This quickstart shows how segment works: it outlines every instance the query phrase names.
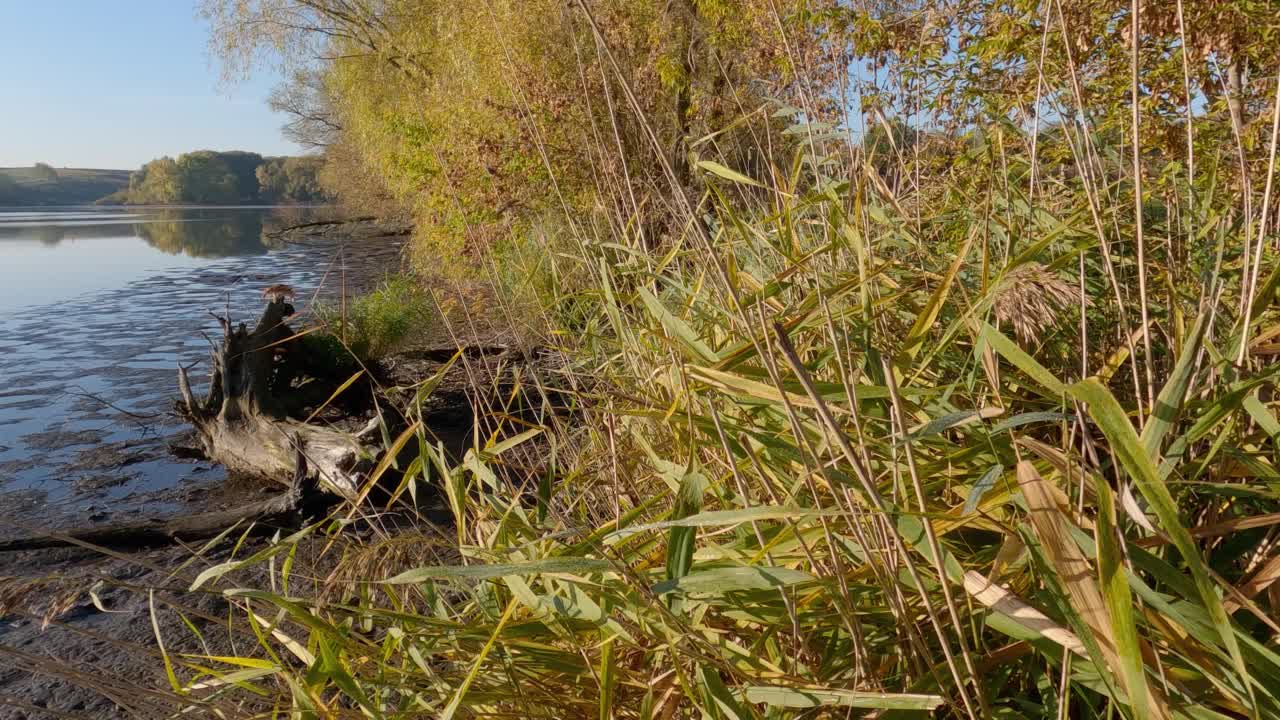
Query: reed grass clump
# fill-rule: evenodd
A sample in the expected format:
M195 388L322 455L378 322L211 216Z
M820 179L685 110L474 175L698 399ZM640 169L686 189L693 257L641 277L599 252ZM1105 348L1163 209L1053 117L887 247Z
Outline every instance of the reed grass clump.
M399 498L436 496L449 517L415 553L386 538L363 539L322 524L343 569L316 586L289 579L305 569L275 565L282 592L224 584L221 567L206 571L197 585L224 588L236 622L258 626L260 646L235 658L192 658L179 683L206 689L188 697L215 706L248 692L298 716L449 717L984 717L1280 717L1275 588L1277 499L1271 363L1233 364L1232 356L1274 335L1275 312L1261 304L1248 325L1222 298L1241 291L1229 271L1205 269L1218 300L1198 296L1192 279L1157 304L1160 339L1150 356L1129 354L1140 332L1094 323L1118 309L1089 225L1062 225L1071 204L1000 221L1020 229L1000 246L984 236L990 220L969 207L898 209L855 164L842 170L852 180L831 191L775 186L769 208L757 204L755 179L712 173L705 224L691 224L657 267L634 237L596 244L561 238L573 250L533 259L562 264L545 284L546 344L565 361L547 375L516 380L575 397L575 412L518 416L501 403L484 411L466 456L450 459L422 428ZM1052 332L1088 340L1067 363L1038 342ZM799 167L829 167L839 145L797 148ZM557 332L554 309L573 299L575 332ZM294 551L286 538L253 559L274 564ZM506 460L539 442L541 464ZM1280 276L1268 266L1255 296L1266 297ZM1154 402L1138 369L1151 364ZM375 525L384 508L358 508ZM554 277L574 278L560 296Z
M382 359L402 345L411 334L428 332L433 321L434 309L429 297L417 279L408 275L396 275L385 280L370 292L355 297L348 303L328 303L317 306L315 314L317 321L325 330L325 334L343 346L347 353L367 361Z
M505 394L480 393L468 449L457 457L416 423L396 445L418 448L389 504L362 503L239 562L205 568L193 587L221 591L232 606L229 626L249 629L259 641L231 656L173 658L172 688L194 707L224 710L251 706L294 717L769 718L1280 718L1280 513L1274 349L1280 269L1272 255L1276 134L1217 152L1223 137L1264 137L1232 107L1187 101L1188 126L1149 105L1176 96L1178 43L1163 44L1148 85L1114 83L1116 57L1097 55L1086 37L1042 30L1030 20L976 15L992 33L953 51L911 55L913 42L948 42L935 13L907 13L914 25L852 24L859 52L874 53L901 94L848 96L792 94L802 108L745 94L714 107L734 116L701 138L686 129L671 154L643 108L609 43L617 41L582 4L566 32L595 32L573 57L606 78L590 112L609 113L575 144L531 108L522 67L493 63L515 96L521 139L537 145L538 181L557 180L564 156L585 148L566 190L553 182L535 211L558 222L502 219L514 251L475 258L472 275L490 283L492 302L460 308L446 329L464 344L477 319L503 318L557 362L509 368ZM448 553L395 549L388 513L413 516ZM339 576L292 560L298 547L316 544L343 559ZM1004 77L1021 68L1045 68L995 87L967 84L984 62ZM233 580L246 563L270 568L270 582L247 587ZM673 64L668 89L699 111ZM927 75L956 57L966 62L955 77ZM948 116L943 98L959 96L965 116ZM1095 20L1057 7L1057 23ZM1175 163L1168 156L1185 130L1192 135ZM414 141L442 144L441 135L415 130ZM432 190L436 206L457 199Z

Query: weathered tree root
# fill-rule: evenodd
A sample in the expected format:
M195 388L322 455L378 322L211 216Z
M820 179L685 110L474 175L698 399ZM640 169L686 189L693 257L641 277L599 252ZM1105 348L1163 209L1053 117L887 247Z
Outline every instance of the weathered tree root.
M72 546L130 549L168 544L176 540L191 541L213 537L237 525L242 525L256 533L272 532L279 528L296 529L309 520L323 517L336 500L334 496L319 490L303 456L298 454L292 483L287 491L263 501L230 509L169 518L116 524L9 540L0 542L0 552L4 552Z
M209 393L201 402L195 398L185 367L177 370L181 398L176 409L194 426L207 457L234 472L276 479L287 477L294 466L294 456L304 455L310 476L322 489L348 498L353 497L372 462L372 454L361 442L370 429L352 434L295 421L286 416L291 381L298 372L300 350L294 333L285 322L294 309L281 297L268 304L255 328L250 332L243 323L233 330L229 317L217 317L223 329L223 340L212 356Z

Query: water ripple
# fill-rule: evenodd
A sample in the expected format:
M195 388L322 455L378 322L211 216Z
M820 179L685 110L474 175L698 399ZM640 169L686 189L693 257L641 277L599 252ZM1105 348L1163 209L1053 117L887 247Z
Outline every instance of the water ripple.
M191 378L201 385L207 376L208 338L221 332L211 313L230 307L235 321L251 323L261 306L260 288L271 283L288 282L309 298L338 249L337 245L287 247L264 254L224 258L195 267L163 271L112 290L90 293L70 301L21 310L0 319L0 507L12 511L38 511L55 525L105 503L114 510L162 511L155 494L188 483L211 483L223 477L220 468L176 459L166 448L186 428L168 411L176 394L175 365L197 363ZM382 240L347 254L348 274L370 282L380 274L359 269L393 264L398 249ZM135 459L116 468L108 459L85 464L86 451L109 447L120 457Z

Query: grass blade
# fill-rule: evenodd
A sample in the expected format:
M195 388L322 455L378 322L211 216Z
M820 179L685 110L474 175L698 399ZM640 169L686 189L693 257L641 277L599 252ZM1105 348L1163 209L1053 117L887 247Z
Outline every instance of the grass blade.
M1070 392L1077 399L1087 404L1088 411L1104 434L1118 460L1133 480L1159 520L1161 528L1170 538L1190 570L1202 604L1209 616L1222 646L1228 652L1241 678L1248 678L1249 674L1238 642L1213 580L1191 535L1181 522L1175 501L1158 473L1156 465L1119 404L1108 390L1095 380L1087 379L1072 386ZM1253 688L1249 684L1248 691L1251 702L1256 706Z

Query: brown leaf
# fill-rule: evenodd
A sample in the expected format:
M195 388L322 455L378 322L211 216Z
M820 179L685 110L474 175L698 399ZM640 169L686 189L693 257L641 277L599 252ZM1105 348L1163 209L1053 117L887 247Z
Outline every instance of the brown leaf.
M1031 462L1023 461L1017 465L1017 478L1028 507L1032 526L1074 609L1089 630L1097 644L1105 662L1117 679L1123 682L1123 666L1119 656L1111 616L1102 594L1093 566L1084 556L1071 535L1068 517L1059 504L1064 495L1058 488L1042 478ZM1153 718L1168 718L1166 701L1148 685L1148 705Z

